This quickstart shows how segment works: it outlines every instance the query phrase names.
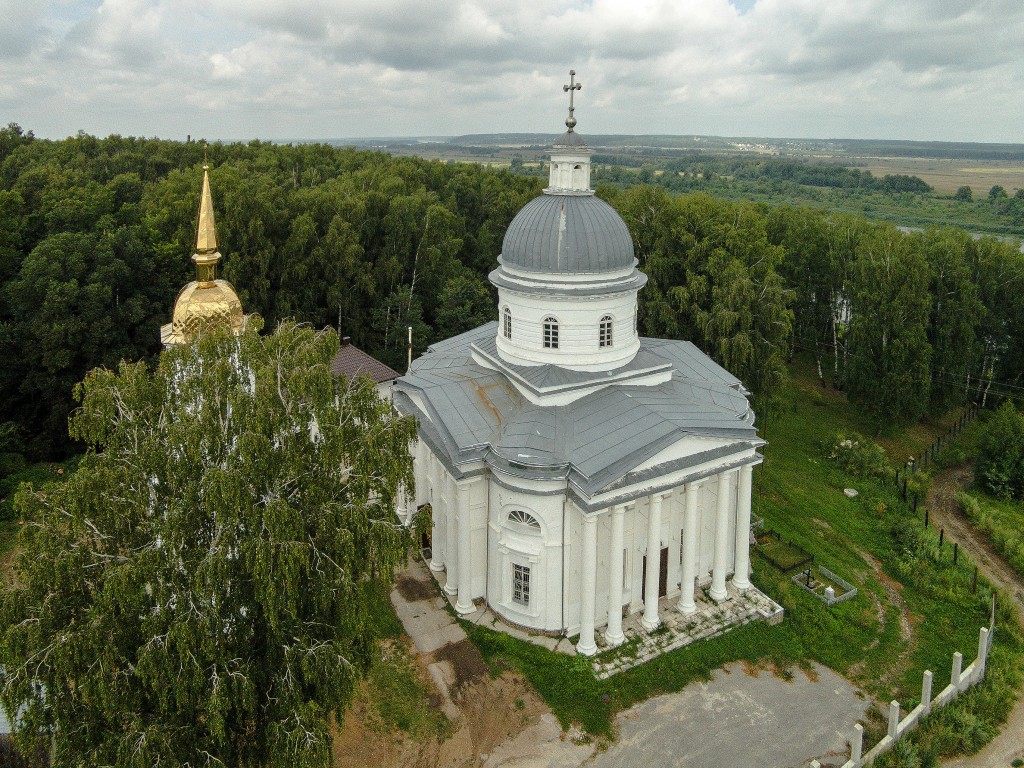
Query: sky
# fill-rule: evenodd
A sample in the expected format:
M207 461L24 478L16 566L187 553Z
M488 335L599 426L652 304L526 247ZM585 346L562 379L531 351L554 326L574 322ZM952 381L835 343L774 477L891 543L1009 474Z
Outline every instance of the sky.
M233 140L425 136L510 132L559 133L564 127L570 67L577 71L576 115L580 134L649 134L1024 142L1024 2L1017 0L370 0L0 0L0 125L14 122L42 137L59 138L77 133Z

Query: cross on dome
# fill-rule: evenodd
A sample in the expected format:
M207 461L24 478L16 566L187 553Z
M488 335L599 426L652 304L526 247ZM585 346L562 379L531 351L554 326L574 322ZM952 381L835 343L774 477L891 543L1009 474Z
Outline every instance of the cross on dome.
M576 74L575 70L570 70L570 84L563 85L563 91L569 93L569 115L565 122L569 132L572 132L577 122L574 116L574 106L573 102L574 92L582 89L582 83L576 83L574 79Z

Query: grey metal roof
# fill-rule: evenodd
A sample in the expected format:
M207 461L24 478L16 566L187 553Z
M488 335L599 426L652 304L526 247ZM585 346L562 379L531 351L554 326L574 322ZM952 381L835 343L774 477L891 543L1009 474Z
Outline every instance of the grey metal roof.
M554 147L579 147L586 148L587 144L582 136L576 132L568 130L554 141Z
M632 239L625 222L610 205L593 195L550 194L545 193L526 204L509 224L503 243L501 261L503 265L531 272L581 274L617 271L634 266L634 251Z
M401 411L416 415L421 424L421 435L450 468L482 460L495 467L528 477L566 477L590 496L617 485L642 463L689 434L727 440L725 454L742 452L760 444L754 425L754 417L740 382L688 342L641 339L645 366L657 361L656 367L672 366L672 379L658 386L638 386L627 381L612 384L563 406L536 405L524 398L504 373L479 366L471 357L474 345L482 350L498 330L493 322L432 347L413 363L411 373L396 380L396 404ZM537 378L580 385L580 377L590 376L591 383L604 380L605 373L582 374L552 366L538 366ZM694 466L708 459L700 454L689 459ZM412 394L423 404L423 412L415 403Z

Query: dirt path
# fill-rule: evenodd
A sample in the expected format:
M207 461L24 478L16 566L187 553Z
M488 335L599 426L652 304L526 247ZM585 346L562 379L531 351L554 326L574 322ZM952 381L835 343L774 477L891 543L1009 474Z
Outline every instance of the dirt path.
M932 526L945 530L947 538L959 543L961 549L968 554L987 578L1010 595L1017 605L1019 618L1024 621L1024 581L994 549L986 537L974 528L960 512L955 493L969 487L974 473L970 464L941 471L934 479L928 498L928 507ZM1024 690L1000 734L976 755L943 763L948 768L1004 768L1018 758L1024 758Z
M973 480L973 468L969 465L963 465L945 470L935 477L928 498L931 523L937 529L945 528L946 537L958 542L961 548L969 554L984 575L997 586L1007 591L1014 599L1020 612L1018 617L1024 620L1024 581L995 550L985 535L975 529L968 519L961 514L956 499L956 493L968 487Z

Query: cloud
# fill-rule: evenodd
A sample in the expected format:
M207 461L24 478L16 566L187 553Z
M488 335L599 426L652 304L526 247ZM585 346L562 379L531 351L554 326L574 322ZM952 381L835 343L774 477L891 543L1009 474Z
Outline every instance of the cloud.
M0 30L0 112L47 136L75 131L277 138L436 134L514 130L559 131L565 108L561 86L573 66L584 84L577 110L582 132L661 132L736 135L812 135L1021 141L1019 94L1024 84L1024 61L1017 53L1024 34L1024 5L1017 0L675 0L447 0L311 0L297 4L268 0L68 0L48 6L0 0L5 24Z

